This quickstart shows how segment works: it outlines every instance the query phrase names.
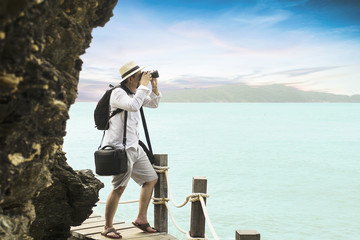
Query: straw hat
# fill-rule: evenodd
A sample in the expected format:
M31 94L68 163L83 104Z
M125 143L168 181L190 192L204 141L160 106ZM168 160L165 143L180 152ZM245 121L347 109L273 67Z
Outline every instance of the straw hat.
M120 73L122 78L122 81L133 75L137 72L140 71L146 67L140 67L133 61L131 61L122 66L119 70Z

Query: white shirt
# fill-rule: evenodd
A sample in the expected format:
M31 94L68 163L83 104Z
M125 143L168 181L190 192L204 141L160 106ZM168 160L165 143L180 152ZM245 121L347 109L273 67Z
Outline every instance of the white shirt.
M154 93L148 88L142 85L140 85L137 89L135 94L128 95L121 87L117 88L113 90L110 98L110 102L111 112L119 108L126 110L117 114L110 119L109 129L105 133L104 141L103 146L107 145L111 145L117 148L123 148L123 144L124 120L124 112L128 110L127 125L127 130L126 135L127 139L126 144L126 149L132 147L136 149L138 148L139 134L139 124L140 118L138 110L142 107L141 106L153 108L157 108L160 100L161 94L158 96Z

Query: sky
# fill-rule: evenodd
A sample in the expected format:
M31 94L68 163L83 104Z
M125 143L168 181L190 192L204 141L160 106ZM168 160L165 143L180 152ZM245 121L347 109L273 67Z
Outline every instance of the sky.
M159 88L164 91L178 89L217 87L215 86L246 84L256 86L275 84L282 84L307 91L316 91L350 95L360 94L360 0L212 0L119 0L114 10L114 15L105 26L95 28L92 33L93 38L90 46L80 58L84 61L80 76L78 101L98 101L110 83L116 86L121 80L119 69L122 65L133 60L140 66L146 66L146 70L159 70Z

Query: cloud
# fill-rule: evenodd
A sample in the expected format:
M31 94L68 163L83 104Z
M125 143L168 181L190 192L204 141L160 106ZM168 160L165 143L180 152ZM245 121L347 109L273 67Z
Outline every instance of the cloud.
M262 77L271 76L276 75L276 76L280 75L284 75L290 77L296 77L303 76L318 72L325 71L338 68L338 66L329 66L327 67L317 67L311 68L293 69L284 71L273 73L266 74L262 75Z
M290 12L281 10L279 10L275 12L277 13L263 15L251 14L243 13L233 18L233 20L243 25L248 29L253 27L258 28L256 29L270 27L285 21L290 18L291 14Z
M164 82L160 79L159 84L161 91L165 91L194 88L206 88L227 85L233 85L246 84L252 86L280 84L297 88L306 91L316 91L350 95L355 94L360 94L358 79L360 75L352 72L357 70L360 66L329 66L309 68L293 69L289 69L284 71L263 73L263 71L255 71L248 74L239 75L231 77L225 77L193 75L182 75ZM79 85L79 95L77 101L98 101L105 92L109 88L109 84L115 85L119 83L117 80L113 81L105 81L102 79L87 79L81 78ZM341 83L337 79L342 79Z
M253 75L243 79L243 83L250 85L258 85L281 84L298 88L298 89L306 91L315 91L326 92L349 95L360 94L360 84L356 81L360 76L360 74L355 72L358 66L328 66L326 67L321 67L301 69L294 69L283 71L264 74Z
M235 79L228 78L224 77L216 77L196 76L191 76L187 75L189 76L180 76L179 78L173 79L172 80L173 85L178 87L179 88L207 88L216 86L229 85L239 84L240 82Z
M105 92L105 91L109 89L109 84L115 85L119 84L119 82L109 81L107 82L99 80L81 78L78 85L78 96L77 101L99 101L102 96Z
M351 25L353 26L349 26L338 28L334 28L330 30L330 34L333 33L337 35L344 34L358 34L360 31L360 26Z
M250 84L266 84L275 83L296 84L307 89L332 89L337 92L352 93L360 91L358 68L360 64L360 43L357 36L360 26L355 24L345 26L341 25L323 28L308 27L294 22L307 22L307 14L301 15L298 7L308 7L309 1L258 1L255 5L244 4L210 11L204 9L179 12L172 8L159 8L164 14L154 7L145 3L129 8L133 4L119 6L122 12L116 10L113 18L102 28L96 28L93 32L93 38L91 46L83 57L83 70L80 75L79 95L88 98L92 95L82 91L87 91L97 94L101 85L105 91L109 83L118 83L121 79L118 70L121 65L134 59L140 65L146 65L150 69L158 69L160 74L160 85L166 89L173 89L185 87L196 87L213 86L246 82ZM348 35L354 36L348 39Z
M268 8L290 8L302 5L304 5L310 1L311 0L296 0L298 1L290 0L258 0L257 3L257 7Z

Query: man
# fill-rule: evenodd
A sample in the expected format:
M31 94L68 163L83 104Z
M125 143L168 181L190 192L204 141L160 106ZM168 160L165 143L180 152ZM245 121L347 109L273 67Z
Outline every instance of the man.
M105 225L103 235L110 238L121 238L120 233L116 232L113 226L113 220L120 198L128 183L130 177L141 186L139 209L138 215L133 224L144 231L152 233L157 231L149 225L147 218L147 211L153 190L158 178L156 173L143 149L138 145L139 137L138 124L140 119L138 111L142 106L153 108L157 108L160 100L160 95L157 84L157 79L151 77L151 72L140 72L144 67L140 68L136 63L132 61L121 67L119 71L123 80L121 83L122 88L117 88L113 90L110 98L111 111L121 108L128 112L127 123L127 133L126 150L128 158L128 172L114 176L112 182L113 188L106 202L105 219ZM110 119L109 129L106 131L103 145L113 145L119 148L123 148L122 144L124 127L124 111ZM152 90L148 89L149 82L151 82ZM123 88L128 88L126 92Z

